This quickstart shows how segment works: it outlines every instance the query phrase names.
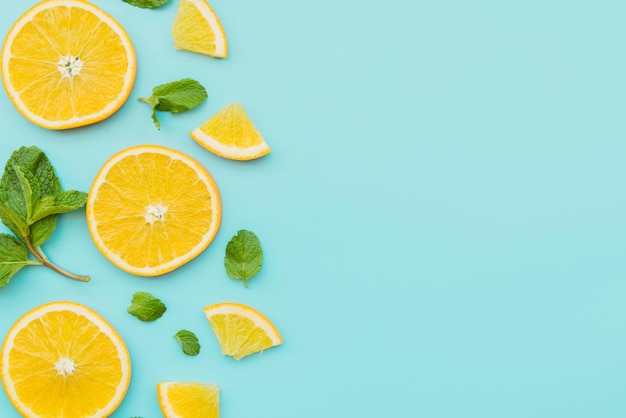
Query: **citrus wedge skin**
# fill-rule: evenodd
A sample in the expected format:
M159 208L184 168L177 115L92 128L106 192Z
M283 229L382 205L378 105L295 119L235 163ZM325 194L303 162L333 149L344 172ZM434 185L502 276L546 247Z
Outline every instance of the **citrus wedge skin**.
M223 355L230 356L237 360L272 347L280 345L283 341L282 337L272 322L260 312L249 306L242 304L230 302L224 302L202 308L206 317L221 347Z
M131 377L131 366L129 354L121 337L107 321L92 309L78 303L63 301L44 304L29 311L16 321L5 338L2 348L2 383L9 400L22 416L30 418L101 418L108 417L119 405L125 396Z
M173 22L171 34L173 39L175 48L206 55L216 58L226 58L228 55L228 47L225 33L222 25L220 21L212 8L206 0L180 0L178 10Z
M190 136L204 148L221 157L233 160L243 161L256 159L264 156L271 152L271 149L253 123L241 103L230 103L222 108L198 127L190 132Z
M10 99L18 110L25 118L42 127L55 130L68 129L91 124L104 120L116 112L127 100L134 85L137 64L134 47L124 28L111 16L96 6L84 0L44 0L26 11L13 25L6 36L1 52L3 85Z
M219 418L220 387L214 384L194 382L176 382L166 381L157 384L157 396L161 410L165 418Z
M99 251L115 265L129 273L142 276L155 276L164 274L181 266L197 256L208 247L218 232L221 222L221 199L217 185L209 172L196 160L181 152L157 145L139 145L122 150L113 156L104 164L95 178L89 193L86 208L87 223L92 238Z

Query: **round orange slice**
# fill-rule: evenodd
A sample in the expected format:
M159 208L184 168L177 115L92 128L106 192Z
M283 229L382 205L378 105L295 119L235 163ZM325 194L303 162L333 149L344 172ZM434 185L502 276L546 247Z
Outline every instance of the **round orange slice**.
M2 81L10 99L21 114L34 123L48 129L68 129L99 122L115 113L127 100L134 84L136 72L136 58L134 48L124 28L108 14L93 4L83 0L46 0L37 4L22 15L14 24L6 36L2 50Z
M87 223L94 243L104 256L121 269L130 273L143 276L153 276L165 274L181 266L197 256L207 248L217 234L221 221L221 200L217 185L209 172L197 161L184 153L157 145L141 145L128 148L114 155L105 163L96 176L90 190L86 207Z
M219 418L220 388L215 384L192 382L171 382L161 382L157 384L157 394L160 407L165 418Z
M247 356L281 344L283 340L277 329L269 319L252 307L237 303L226 302L208 306L203 309L206 317L221 347L223 355L231 356L237 360Z
M90 417L108 417L118 406L126 394L131 375L131 366L128 351L121 337L105 319L88 307L72 302L55 302L40 306L26 313L10 328L2 348L2 382L8 398L23 417L62 417L67 418Z

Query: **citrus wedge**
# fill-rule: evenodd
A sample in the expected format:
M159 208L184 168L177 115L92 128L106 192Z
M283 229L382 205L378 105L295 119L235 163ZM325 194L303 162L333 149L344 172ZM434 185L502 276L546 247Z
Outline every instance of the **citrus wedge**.
M204 0L180 0L178 10L173 22L171 34L172 33L175 48L202 54L218 58L227 58L228 52L226 37L222 26L217 16L211 6Z
M125 396L131 376L130 358L123 340L107 321L90 308L73 302L55 302L40 306L26 313L9 330L2 348L2 382L8 398L21 415L27 417L62 417L67 418L90 417L107 417L115 410Z
M231 356L237 360L254 353L282 344L282 337L274 326L263 314L248 306L242 304L226 302L208 306L203 309L207 319L221 347L223 355Z
M219 414L220 388L214 384L191 382L161 382L157 384L157 394L160 407L165 418L219 418Z
M16 21L6 36L2 50L2 78L4 86L10 99L21 114L34 123L48 129L68 129L99 122L116 112L127 100L134 83L136 72L136 58L134 48L126 32L120 24L98 7L84 0L46 0L35 5Z
M105 163L96 176L90 190L86 207L87 224L96 247L115 265L127 272L143 276L157 276L173 270L199 255L213 241L221 222L221 200L217 186L211 174L196 160L178 151L155 145L140 145L123 150L113 156Z
M232 103L224 107L194 130L190 134L193 139L208 150L224 158L235 160L250 160L262 157L270 152L270 148L254 125L243 107L240 103Z

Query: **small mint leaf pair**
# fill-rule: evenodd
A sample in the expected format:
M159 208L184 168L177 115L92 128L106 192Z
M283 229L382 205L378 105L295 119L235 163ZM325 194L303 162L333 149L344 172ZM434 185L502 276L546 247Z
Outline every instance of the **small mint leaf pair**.
M140 320L146 322L151 322L161 318L167 309L163 302L148 292L136 292L133 296L131 304L127 309L128 313L136 317ZM199 355L200 350L199 340L193 332L186 330L180 330L173 336L181 347L184 354L191 356Z
M15 236L3 234L0 239L0 287L6 285L14 274L26 265L44 265L59 273L76 280L88 281L90 277L75 275L51 263L40 246L49 239L55 228L58 215L81 208L86 204L87 193L76 191L63 191L60 182L47 156L36 146L18 148L6 163L3 175L0 179L0 219ZM28 260L28 251L32 254L36 261Z

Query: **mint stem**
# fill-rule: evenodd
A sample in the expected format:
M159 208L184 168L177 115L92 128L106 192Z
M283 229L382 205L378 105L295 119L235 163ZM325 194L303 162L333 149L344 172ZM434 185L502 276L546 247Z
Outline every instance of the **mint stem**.
M50 262L46 255L45 255L40 247L34 247L29 237L26 237L24 241L25 241L26 245L29 250L38 261L43 265L58 273L71 279L83 282L88 282L91 278L88 276L75 274L68 271Z
M36 253L40 255L42 259L47 260L49 260L41 248L42 247L34 247Z

